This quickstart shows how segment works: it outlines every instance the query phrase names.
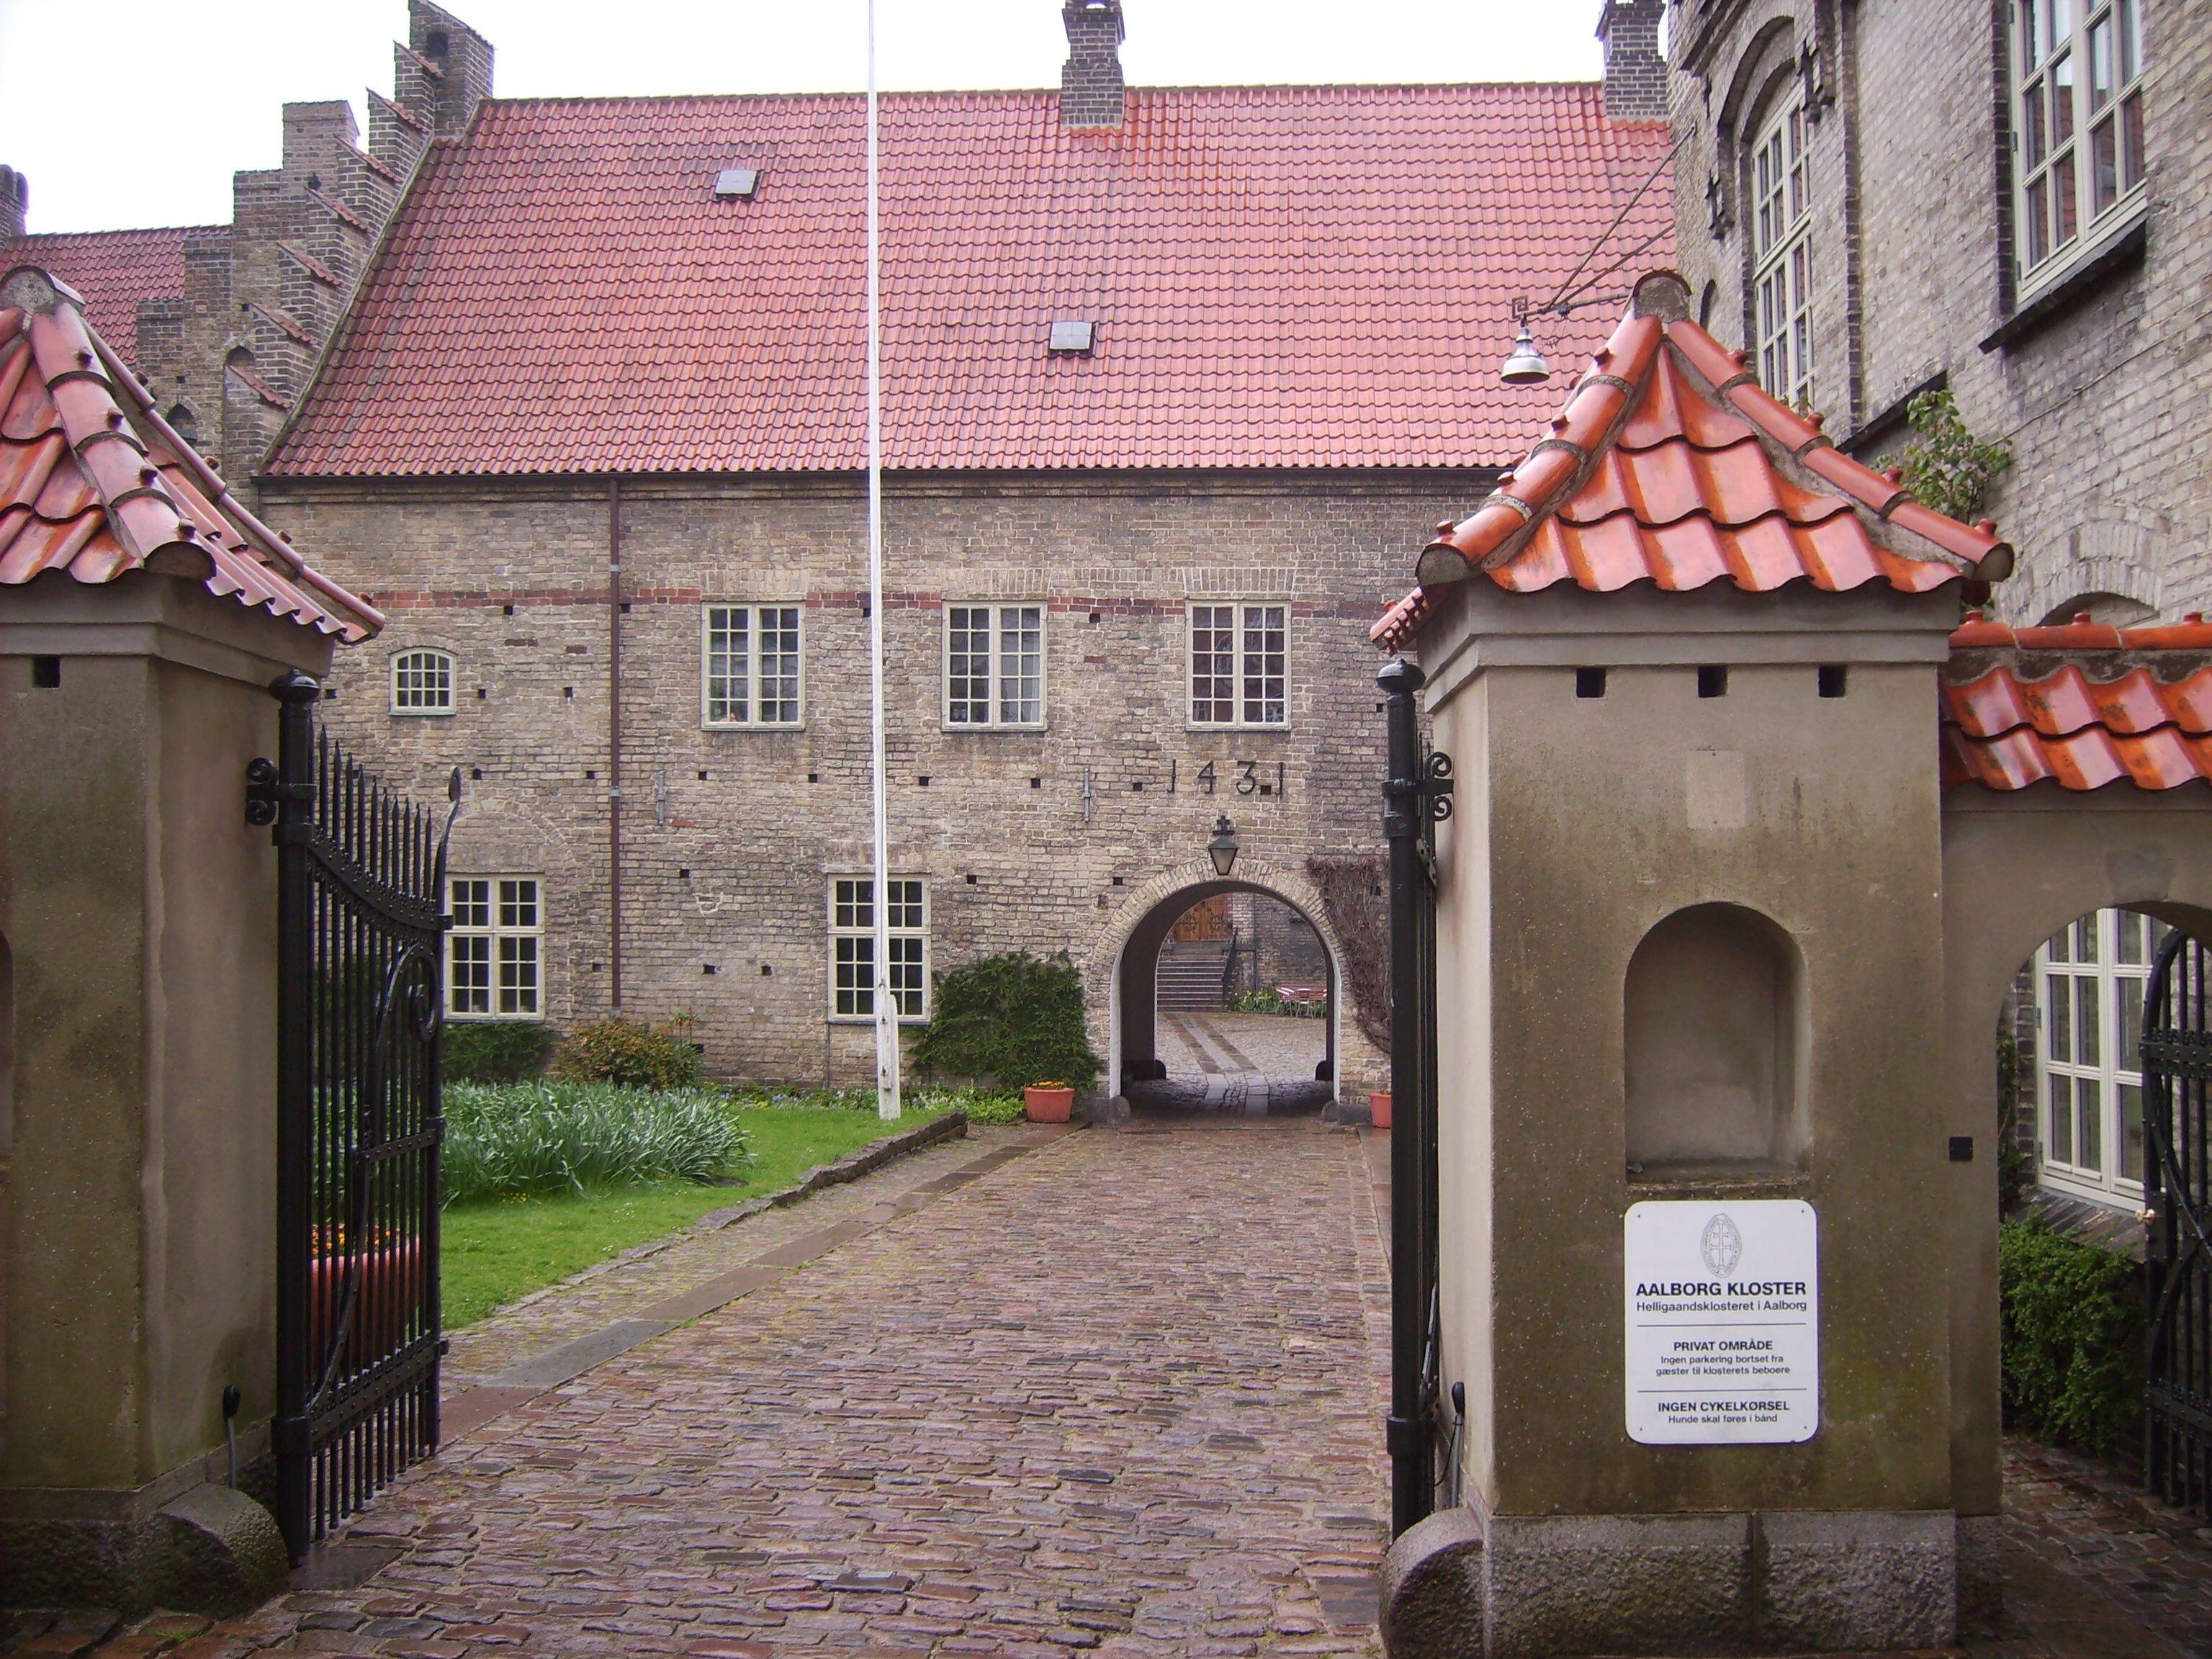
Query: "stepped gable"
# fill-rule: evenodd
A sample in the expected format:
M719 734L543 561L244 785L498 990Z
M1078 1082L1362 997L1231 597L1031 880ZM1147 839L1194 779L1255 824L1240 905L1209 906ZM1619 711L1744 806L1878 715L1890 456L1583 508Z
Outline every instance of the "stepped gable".
M1576 385L1546 434L1470 518L1440 528L1416 568L1420 586L1387 611L1370 635L1385 648L1400 648L1417 633L1441 589L1480 574L1509 592L1534 592L1565 581L1601 593L1646 580L1665 591L1690 591L1724 580L1746 592L1770 592L1798 581L1835 592L1882 581L1904 592L1925 592L1953 581L1990 582L2009 573L2013 555L1989 521L1970 527L1916 502L1894 476L1879 474L1840 453L1820 428L1759 388L1746 365L1690 319L1687 285L1673 271L1652 271L1637 283L1628 314Z
M40 269L21 265L0 278L0 585L22 585L49 571L64 571L80 584L104 584L140 568L201 580L210 592L353 642L373 635L384 622L378 611L319 574L231 495L216 471L161 417L147 389L86 321L80 295Z
M85 319L92 329L135 365L139 360L137 312L141 301L183 301L185 296L185 251L187 238L228 235L228 225L84 233L33 234L0 246L0 271L24 264L35 266L69 284L82 295Z
M1477 467L1504 465L1546 397L1499 385L1483 342L1510 333L1513 296L1562 280L1647 180L1614 235L1667 245L1670 200L1663 126L1607 120L1595 84L1132 89L1119 126L1067 125L1055 91L889 94L882 100L885 454L892 469ZM865 465L864 100L842 95L486 100L464 133L434 141L329 359L266 466L291 477L856 470ZM1050 349L1054 322L1094 324L1088 344ZM718 197L720 172L757 177Z
M2181 625L2122 629L2093 623L2085 614L2067 625L2015 629L1972 617L1952 635L1953 655L1942 673L1942 781L1946 787L1973 783L2000 791L2019 790L2048 780L2069 791L2089 791L2122 781L2159 792L2212 779L2212 626L2193 613Z

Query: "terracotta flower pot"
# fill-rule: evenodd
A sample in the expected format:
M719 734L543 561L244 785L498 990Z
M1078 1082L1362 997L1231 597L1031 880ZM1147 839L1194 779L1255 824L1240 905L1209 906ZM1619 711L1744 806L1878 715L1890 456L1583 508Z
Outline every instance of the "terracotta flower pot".
M1071 1086L1048 1087L1032 1085L1024 1090L1024 1115L1030 1121L1045 1123L1064 1123L1070 1121L1076 1091Z
M1376 1091L1370 1094L1370 1121L1373 1126L1379 1128L1390 1128L1393 1124L1393 1097L1389 1091Z
M420 1240L404 1237L369 1249L361 1259L361 1285L343 1371L350 1372L399 1346L409 1333L422 1297ZM320 1368L342 1304L349 1261L343 1254L317 1256L311 1261L309 1289L313 1364Z

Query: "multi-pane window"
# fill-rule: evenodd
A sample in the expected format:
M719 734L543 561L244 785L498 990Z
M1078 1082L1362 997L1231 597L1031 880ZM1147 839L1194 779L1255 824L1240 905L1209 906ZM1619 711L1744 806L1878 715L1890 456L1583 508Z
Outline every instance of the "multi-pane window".
M2145 915L2107 909L2080 919L2038 951L2034 970L2039 1018L2037 1089L2041 1114L2042 1178L2053 1188L2107 1200L2138 1194L2143 1175L2144 1140L2140 1049L2142 1013L2149 969L2167 928Z
M1807 123L1802 98L1794 94L1758 133L1751 152L1751 176L1753 321L1761 385L1776 398L1797 405L1810 405L1814 397L1810 278L1811 202L1806 149Z
M454 712L453 658L445 651L419 649L397 653L391 659L392 688L391 711L395 714L422 715L449 715Z
M1280 605L1195 604L1190 607L1191 722L1206 726L1282 726L1286 724L1286 607Z
M875 951L874 881L870 877L833 877L830 893L831 974L831 1014L839 1018L871 1018L874 1017ZM918 1020L925 1017L927 985L927 898L924 881L915 878L892 878L887 882L888 981L899 1018Z
M945 607L946 723L963 726L1042 726L1044 723L1043 609L1037 605L954 605Z
M708 605L703 607L703 722L709 726L792 726L801 720L800 607L794 605Z
M2024 277L2059 258L2124 204L2132 206L2144 176L2142 0L2014 0L2014 83L2019 188L2019 259Z
M453 923L448 933L447 1011L456 1018L542 1018L542 956L543 916L538 878L521 876L459 876L448 878L448 899Z

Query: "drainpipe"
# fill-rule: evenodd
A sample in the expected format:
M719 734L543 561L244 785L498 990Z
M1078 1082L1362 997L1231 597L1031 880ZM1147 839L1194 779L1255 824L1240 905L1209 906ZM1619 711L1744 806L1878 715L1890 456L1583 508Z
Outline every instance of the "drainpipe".
M623 1006L621 813L623 802L621 672L623 585L621 556L622 527L620 477L611 476L608 482L608 617L610 651L608 696L609 806L608 853L610 876L610 980L611 1012L619 1013Z

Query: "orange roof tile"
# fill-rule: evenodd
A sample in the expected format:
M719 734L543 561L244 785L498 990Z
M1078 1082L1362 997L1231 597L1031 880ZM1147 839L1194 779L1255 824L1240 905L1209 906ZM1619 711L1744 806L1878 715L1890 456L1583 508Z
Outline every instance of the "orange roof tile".
M885 456L893 469L1498 466L1546 398L1498 383L1489 349L1521 290L1559 283L1666 158L1664 124L1608 122L1594 84L1136 89L1119 129L1068 129L1050 91L893 94L882 100ZM859 468L864 462L864 100L842 94L488 101L463 137L434 143L325 368L267 465L271 474L301 476ZM1667 246L1669 185L1660 177L1614 233ZM1092 354L1048 355L1049 325L1064 318L1097 325ZM714 175L730 166L762 170L751 200L716 200ZM1588 350L1597 332L1577 324L1570 343Z
M1638 282L1631 310L1517 470L1500 477L1497 491L1466 521L1443 526L1417 567L1421 586L1389 609L1370 633L1389 649L1408 641L1432 611L1434 591L1480 572L1509 592L1533 592L1567 580L1592 592L1612 592L1643 580L1667 591L1688 591L1725 580L1745 591L1766 592L1801 580L1823 591L1844 592L1881 580L1903 592L1923 592L1955 580L1998 580L2010 569L2011 552L1987 523L1972 529L1919 506L1897 483L1838 453L1819 428L1760 390L1740 362L1687 317L1688 290L1674 273L1660 270Z
M2007 792L2048 780L2069 790L2088 791L2124 781L2154 791L2212 779L2212 628L2193 617L2182 625L2127 630L2087 623L2019 629L1973 618L1952 635L1954 654L1942 681L1942 764L1945 787L1972 782Z
M21 264L35 265L69 284L83 296L87 323L132 363L137 362L137 308L140 301L183 298L185 291L185 252L187 238L198 235L228 237L229 227L222 225L106 232L34 234L0 246L0 271Z
M24 584L50 571L64 571L81 584L103 584L141 568L200 578L209 591L351 641L367 638L383 624L379 612L321 575L232 496L216 471L159 414L147 389L88 324L75 291L34 267L18 266L0 278L0 586Z

